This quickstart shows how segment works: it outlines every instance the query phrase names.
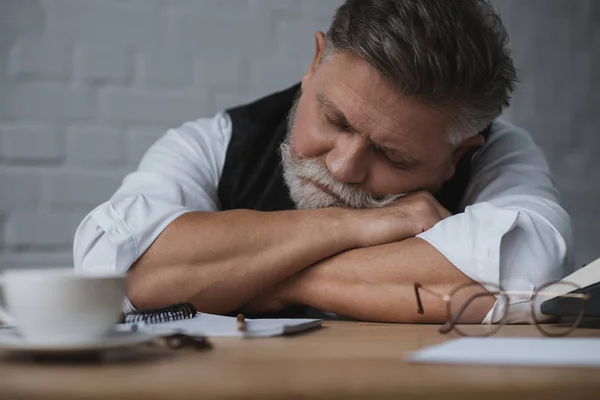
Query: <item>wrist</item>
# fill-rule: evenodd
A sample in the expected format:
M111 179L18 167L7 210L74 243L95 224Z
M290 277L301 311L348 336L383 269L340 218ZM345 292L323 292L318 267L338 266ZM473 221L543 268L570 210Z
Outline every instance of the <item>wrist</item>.
M347 229L355 239L355 248L361 248L370 247L404 240L415 235L420 232L416 230L412 220L402 209L398 204L394 208L388 207L365 209L348 209L348 224Z
M309 213L310 217L309 222L311 233L315 235L321 243L329 243L335 251L329 255L331 255L355 248L362 247L360 227L360 221L359 210L340 207L330 207L305 211Z
M337 223L336 230L342 234L348 242L347 250L370 246L369 242L370 238L369 228L369 219L368 210L349 208L343 208L331 208L336 211L337 219Z

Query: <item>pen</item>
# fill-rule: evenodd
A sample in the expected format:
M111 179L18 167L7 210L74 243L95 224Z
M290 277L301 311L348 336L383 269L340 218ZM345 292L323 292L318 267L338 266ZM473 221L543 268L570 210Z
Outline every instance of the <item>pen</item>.
M240 313L240 314L237 315L237 330L241 332L245 332L246 330L246 323L244 315Z

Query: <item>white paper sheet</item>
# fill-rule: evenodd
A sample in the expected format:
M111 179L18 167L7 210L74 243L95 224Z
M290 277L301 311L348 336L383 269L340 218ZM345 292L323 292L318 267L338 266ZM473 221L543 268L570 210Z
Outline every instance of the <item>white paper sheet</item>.
M160 334L168 334L176 332L184 333L194 335L202 335L218 337L267 337L293 333L302 331L323 325L321 319L246 319L246 332L241 332L237 330L237 319L234 317L215 315L203 313L198 313L194 318L175 321L147 324L138 324L138 329ZM128 331L132 324L125 324L119 328Z
M425 348L409 354L407 358L408 362L423 363L466 364L508 365L533 366L545 366L600 367L600 338L512 338L493 337L489 338L462 338Z

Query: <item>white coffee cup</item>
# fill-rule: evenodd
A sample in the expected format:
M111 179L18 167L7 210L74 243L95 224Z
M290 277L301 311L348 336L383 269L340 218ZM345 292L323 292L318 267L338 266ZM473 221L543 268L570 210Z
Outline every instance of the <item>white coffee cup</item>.
M126 276L122 274L109 274L95 275L78 273L71 267L27 269L13 269L5 270L0 277L0 285L2 289L4 301L0 307L0 319L15 326L27 341L38 344L60 344L69 343L78 344L97 341L115 329L123 306L126 294Z

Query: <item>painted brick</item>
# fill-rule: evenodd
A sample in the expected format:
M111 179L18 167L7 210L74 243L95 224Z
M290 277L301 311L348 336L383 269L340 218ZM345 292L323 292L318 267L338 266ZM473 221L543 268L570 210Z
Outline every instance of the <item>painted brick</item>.
M73 266L73 258L72 251L64 250L51 250L44 252L28 250L28 252L6 253L0 253L0 271L4 269L23 268L35 268L58 267L69 267Z
M185 52L172 50L154 50L146 54L141 55L138 70L138 74L144 85L150 87L179 88L190 86L193 82L193 57Z
M70 43L52 37L34 35L36 36L26 36L16 41L9 56L9 70L11 74L22 77L27 76L66 80L70 76L72 52Z
M15 119L38 119L60 120L65 119L88 119L95 115L95 106L93 92L89 89L66 86L56 82L24 82L4 83L0 82L0 118Z
M86 214L81 213L61 212L14 212L9 215L6 221L5 232L5 238L7 247L56 247L68 248L72 243L74 234L77 227Z
M204 0L200 1L194 0L189 0L183 3L185 7L180 7L181 3L180 1L175 8L189 12L193 12L208 18L218 17L223 18L234 16L246 15L250 9L250 1L246 0L245 1L233 0Z
M0 0L0 10L3 10L0 14L0 37L5 38L15 38L23 35L23 32L40 32L43 26L45 15L44 8L36 1L24 1Z
M77 74L85 80L96 82L127 81L131 78L133 71L133 63L131 51L124 47L113 44L106 43L102 45L85 43L76 50L75 62Z
M208 54L204 52L232 52L248 54L261 54L269 50L272 42L272 36L269 27L271 22L268 14L252 15L224 14L222 18L218 18L201 10L175 9L168 21L168 45L176 45L199 54Z
M252 102L260 98L269 93L268 91L254 90L255 91L238 92L240 91L231 92L223 91L216 94L215 101L216 106L214 111L217 112L222 111L229 108L238 106Z
M31 209L35 209L39 204L41 195L42 179L37 171L20 168L8 167L0 167L0 211L7 212L14 210Z
M254 13L259 13L263 14L268 13L277 13L278 15L293 16L297 16L301 13L302 5L302 1L294 0L246 0L250 7L250 10Z
M301 2L301 8L304 15L309 18L316 16L321 17L325 15L333 15L333 11L344 3L344 0L329 0L309 1L311 0Z
M221 90L245 86L249 78L249 64L245 58L238 54L214 54L210 56L201 56L195 60L194 67L194 82L202 87L217 87Z
M43 202L45 206L55 210L85 210L89 211L94 207L109 199L112 194L118 189L126 172L116 170L107 172L85 171L60 171L50 173L45 179L43 185L44 197Z
M154 47L164 42L164 34L160 2L152 1L139 2L135 1L91 1L69 0L45 0L44 4L46 13L46 26L48 33L68 40L74 39L80 41L97 42L122 46Z
M136 166L149 148L161 137L166 133L167 128L145 127L136 127L130 129L127 133L128 163L133 166Z
M110 121L134 123L149 123L154 122L166 124L176 124L191 119L196 119L202 115L207 106L209 100L207 96L189 91L172 91L140 90L136 88L104 88L99 95L99 105L101 118Z
M122 133L117 128L106 126L87 126L80 125L76 126L72 126L67 130L66 135L67 163L80 166L107 166L112 167L122 165L125 160L124 139Z
M44 163L52 163L60 161L64 158L64 139L62 134L58 128L44 125L27 125L23 124L0 129L0 159L4 161L35 164Z
M275 31L274 35L276 50L275 55L279 57L282 61L287 59L288 63L294 65L289 61L293 60L297 62L298 60L311 62L315 52L315 33L318 31L326 32L330 25L331 21L328 16L314 16L307 20L302 20L283 18L273 22Z
M312 56L305 55L304 59L298 59L296 63L291 66L285 59L279 58L266 58L252 60L250 67L251 85L254 93L260 88L263 92L261 97L271 92L279 91L296 83L300 82L303 76L308 70L312 61Z

